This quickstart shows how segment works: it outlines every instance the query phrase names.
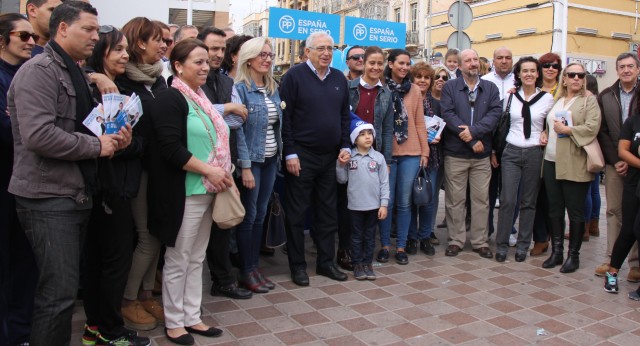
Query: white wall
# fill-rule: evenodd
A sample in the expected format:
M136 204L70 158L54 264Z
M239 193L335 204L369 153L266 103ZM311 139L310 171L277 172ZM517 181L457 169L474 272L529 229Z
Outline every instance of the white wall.
M127 22L134 17L143 16L153 20L159 20L166 23L169 18L169 0L91 0L91 4L98 9L99 21L101 25L112 25L121 28Z

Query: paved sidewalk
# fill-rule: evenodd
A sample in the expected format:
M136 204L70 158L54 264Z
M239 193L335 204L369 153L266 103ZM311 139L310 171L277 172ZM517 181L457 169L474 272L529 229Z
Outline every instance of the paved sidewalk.
M620 294L605 293L602 278L593 275L594 268L604 260L606 249L605 193L602 187L601 236L583 244L581 256L581 267L576 273L560 274L557 268L547 270L540 267L548 255L527 258L523 264L514 261L514 248L510 249L508 260L503 263L481 258L468 246L456 257L445 257L446 228L435 231L442 244L436 247L436 256L430 257L421 254L410 256L410 263L405 266L396 265L392 258L388 264L373 267L379 277L374 281L356 281L350 273L349 280L341 283L316 275L313 250L309 240L307 254L311 286L302 288L291 283L286 257L279 248L273 258L260 258L264 271L277 285L275 290L244 301L209 296L210 283L207 269L203 298L203 322L223 328L223 337L211 339L194 335L198 345L369 345L525 345L532 344L555 345L640 345L640 303L627 298L627 292L639 286L625 281L628 270L627 263L621 268ZM84 315L80 301L74 314L72 345L80 345ZM153 345L172 345L163 335L162 326L142 335L152 336ZM437 221L443 220L442 202Z

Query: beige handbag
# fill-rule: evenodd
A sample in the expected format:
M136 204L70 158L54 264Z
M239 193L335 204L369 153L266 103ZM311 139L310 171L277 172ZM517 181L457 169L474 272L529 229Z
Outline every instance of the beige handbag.
M212 219L220 229L229 229L238 225L243 221L245 214L245 210L240 198L240 192L232 179L232 186L225 190L215 194L212 206ZM208 125L200 111L200 108L189 98L185 95L187 99L191 104L202 121L209 137L213 153L217 150L214 142ZM230 173L233 174L235 167L233 164Z
M603 155L597 138L595 138L592 142L588 144L583 147L587 155L587 170L591 173L597 173L603 170L605 163Z

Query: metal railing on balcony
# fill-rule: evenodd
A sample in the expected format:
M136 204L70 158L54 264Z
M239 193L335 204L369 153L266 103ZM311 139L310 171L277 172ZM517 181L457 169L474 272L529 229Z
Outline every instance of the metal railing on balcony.
M406 43L407 45L411 44L418 45L419 43L419 33L416 31L409 31L407 32L406 33Z

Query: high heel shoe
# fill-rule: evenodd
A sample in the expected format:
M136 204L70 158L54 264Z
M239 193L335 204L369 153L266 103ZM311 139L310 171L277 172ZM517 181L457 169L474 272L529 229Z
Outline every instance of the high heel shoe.
M240 275L239 281L240 285L249 290L255 293L266 293L270 290L264 286L255 273L256 272L251 272L244 274Z

